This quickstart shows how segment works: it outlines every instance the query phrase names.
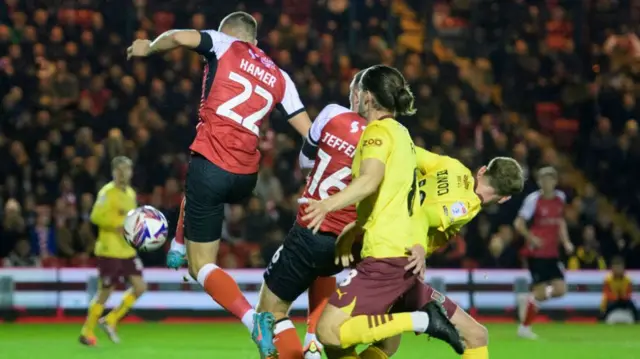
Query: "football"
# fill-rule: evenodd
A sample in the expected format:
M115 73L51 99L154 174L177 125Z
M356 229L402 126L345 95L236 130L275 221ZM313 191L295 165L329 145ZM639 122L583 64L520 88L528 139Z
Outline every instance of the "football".
M168 224L164 215L158 210L151 206L146 205L132 210L128 213L124 223L124 237L130 245L138 250L145 251L151 251L160 248L166 241L168 230Z

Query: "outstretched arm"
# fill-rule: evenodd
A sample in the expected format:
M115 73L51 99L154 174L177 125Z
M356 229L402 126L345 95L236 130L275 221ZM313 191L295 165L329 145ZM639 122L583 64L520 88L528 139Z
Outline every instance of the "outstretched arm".
M129 59L132 57L145 57L155 53L159 53L169 51L179 47L184 47L195 51L202 54L211 53L214 49L214 43L217 38L218 42L229 37L228 36L213 30L199 31L191 29L183 30L174 30L165 31L153 41L145 39L135 40L127 50L127 55Z
M201 33L196 30L169 30L157 37L149 46L150 53L164 52L180 47L186 47L192 49L194 49L198 47L201 41Z

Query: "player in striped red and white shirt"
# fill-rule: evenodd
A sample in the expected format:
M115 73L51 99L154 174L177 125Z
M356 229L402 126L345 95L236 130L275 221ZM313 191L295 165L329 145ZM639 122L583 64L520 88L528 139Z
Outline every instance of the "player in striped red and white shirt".
M181 47L190 49L203 56L206 62L202 87L202 97L195 140L190 147L192 155L187 176L184 209L184 223L186 227L185 244L173 243L168 260L175 259L180 265L187 246L189 273L217 303L240 319L250 330L263 358L278 357L273 341L274 316L270 313L257 313L248 302L233 279L215 264L224 216L224 204L239 202L250 196L255 187L261 154L258 149L261 122L276 108L283 112L293 127L303 136L308 132L311 122L301 102L296 88L288 74L282 70L257 46L257 22L250 14L236 11L223 19L218 30L171 30L164 33L152 42L148 40L136 40L128 50L128 57L143 57Z
M570 240L564 216L566 197L562 191L556 189L557 181L557 171L551 167L544 167L538 171L537 178L540 189L528 195L525 199L514 223L515 229L526 239L528 248L526 253L528 265L532 278L532 293L519 304L521 325L518 330L518 335L525 338L534 339L538 337L531 331L531 326L536 316L540 303L552 298L562 297L566 292L566 283L564 277L564 267L560 259L559 247L561 243L567 254L571 254L575 248Z

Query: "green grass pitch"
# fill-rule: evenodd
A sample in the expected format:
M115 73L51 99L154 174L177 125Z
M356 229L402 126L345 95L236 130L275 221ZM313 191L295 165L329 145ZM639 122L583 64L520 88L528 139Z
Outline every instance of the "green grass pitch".
M161 324L157 323L133 324L122 324L119 330L122 341L119 345L112 344L99 332L99 347L91 348L83 347L76 342L80 325L62 324L39 325L0 323L0 358L15 359L45 358L50 359L169 359L183 358L194 359L200 358L219 359L258 359L257 352L245 328L238 324ZM515 325L489 325L491 359L614 359L635 359L640 357L640 326L609 326L589 324L542 324L534 327L541 338L537 341L527 341L515 337ZM408 334L403 337L401 348L394 358L403 359L429 358L433 359L457 357L448 347L434 340L429 341L426 337Z

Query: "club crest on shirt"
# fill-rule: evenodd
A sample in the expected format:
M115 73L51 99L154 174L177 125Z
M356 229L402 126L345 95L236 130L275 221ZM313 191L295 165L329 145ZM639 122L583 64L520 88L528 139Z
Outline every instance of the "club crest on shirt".
M456 202L451 205L449 209L450 209L451 218L453 219L466 215L468 211L463 202Z
M443 294L435 290L433 290L433 291L431 294L431 299L441 304L444 303L444 302L446 298Z

